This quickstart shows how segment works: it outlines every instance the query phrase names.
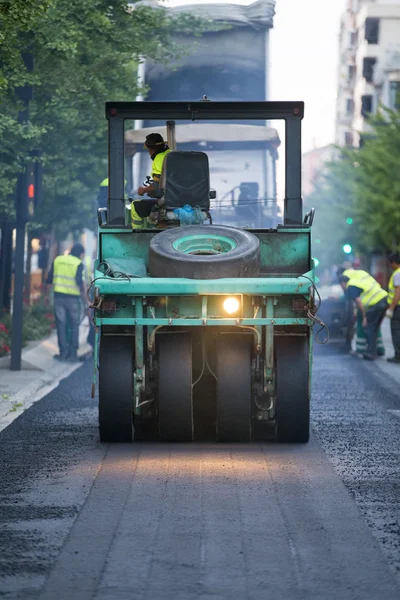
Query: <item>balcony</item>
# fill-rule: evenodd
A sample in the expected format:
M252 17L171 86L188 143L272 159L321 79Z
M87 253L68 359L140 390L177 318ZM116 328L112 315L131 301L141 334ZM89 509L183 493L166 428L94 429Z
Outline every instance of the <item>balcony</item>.
M343 126L351 127L351 126L353 119L353 114L348 114L344 112L340 112L337 116L337 124Z

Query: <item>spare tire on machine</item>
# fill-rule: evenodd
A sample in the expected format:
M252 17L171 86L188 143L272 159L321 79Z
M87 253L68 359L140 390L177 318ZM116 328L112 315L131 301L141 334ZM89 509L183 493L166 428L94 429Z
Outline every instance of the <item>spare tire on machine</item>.
M260 244L258 238L250 232L226 226L211 225L191 226L168 229L154 236L150 242L149 255L149 271L151 276L158 277L201 279L214 279L236 277L254 277L259 274L260 264Z

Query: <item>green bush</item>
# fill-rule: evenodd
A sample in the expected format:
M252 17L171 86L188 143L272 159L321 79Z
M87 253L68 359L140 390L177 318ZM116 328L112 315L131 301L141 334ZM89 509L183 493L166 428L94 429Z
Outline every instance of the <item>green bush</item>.
M49 336L54 326L54 318L50 308L42 298L29 306L24 306L23 335L23 343L33 340L39 340ZM11 315L6 314L0 320L0 356L7 355L11 349L11 338L12 320Z

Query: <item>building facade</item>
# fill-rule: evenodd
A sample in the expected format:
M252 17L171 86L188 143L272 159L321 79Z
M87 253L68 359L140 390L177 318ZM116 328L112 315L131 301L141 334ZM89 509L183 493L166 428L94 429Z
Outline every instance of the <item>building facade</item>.
M348 0L346 9L341 18L339 41L338 87L336 114L336 144L343 146L361 146L364 136L368 135L369 127L367 120L368 116L375 113L380 105L392 108L400 108L400 0Z

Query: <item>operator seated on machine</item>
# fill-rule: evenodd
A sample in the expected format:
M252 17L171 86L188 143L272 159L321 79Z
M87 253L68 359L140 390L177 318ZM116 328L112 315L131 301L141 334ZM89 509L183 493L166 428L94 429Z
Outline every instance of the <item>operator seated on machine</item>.
M163 163L166 156L170 150L160 133L152 133L147 135L144 145L147 149L153 163L151 179L148 176L149 185L138 187L137 193L142 197L145 193L150 198L154 198L154 194L158 191L160 182ZM131 209L132 228L139 228L143 226L145 218L149 217L153 208L157 205L158 200L146 200L142 201L138 200L132 202Z

